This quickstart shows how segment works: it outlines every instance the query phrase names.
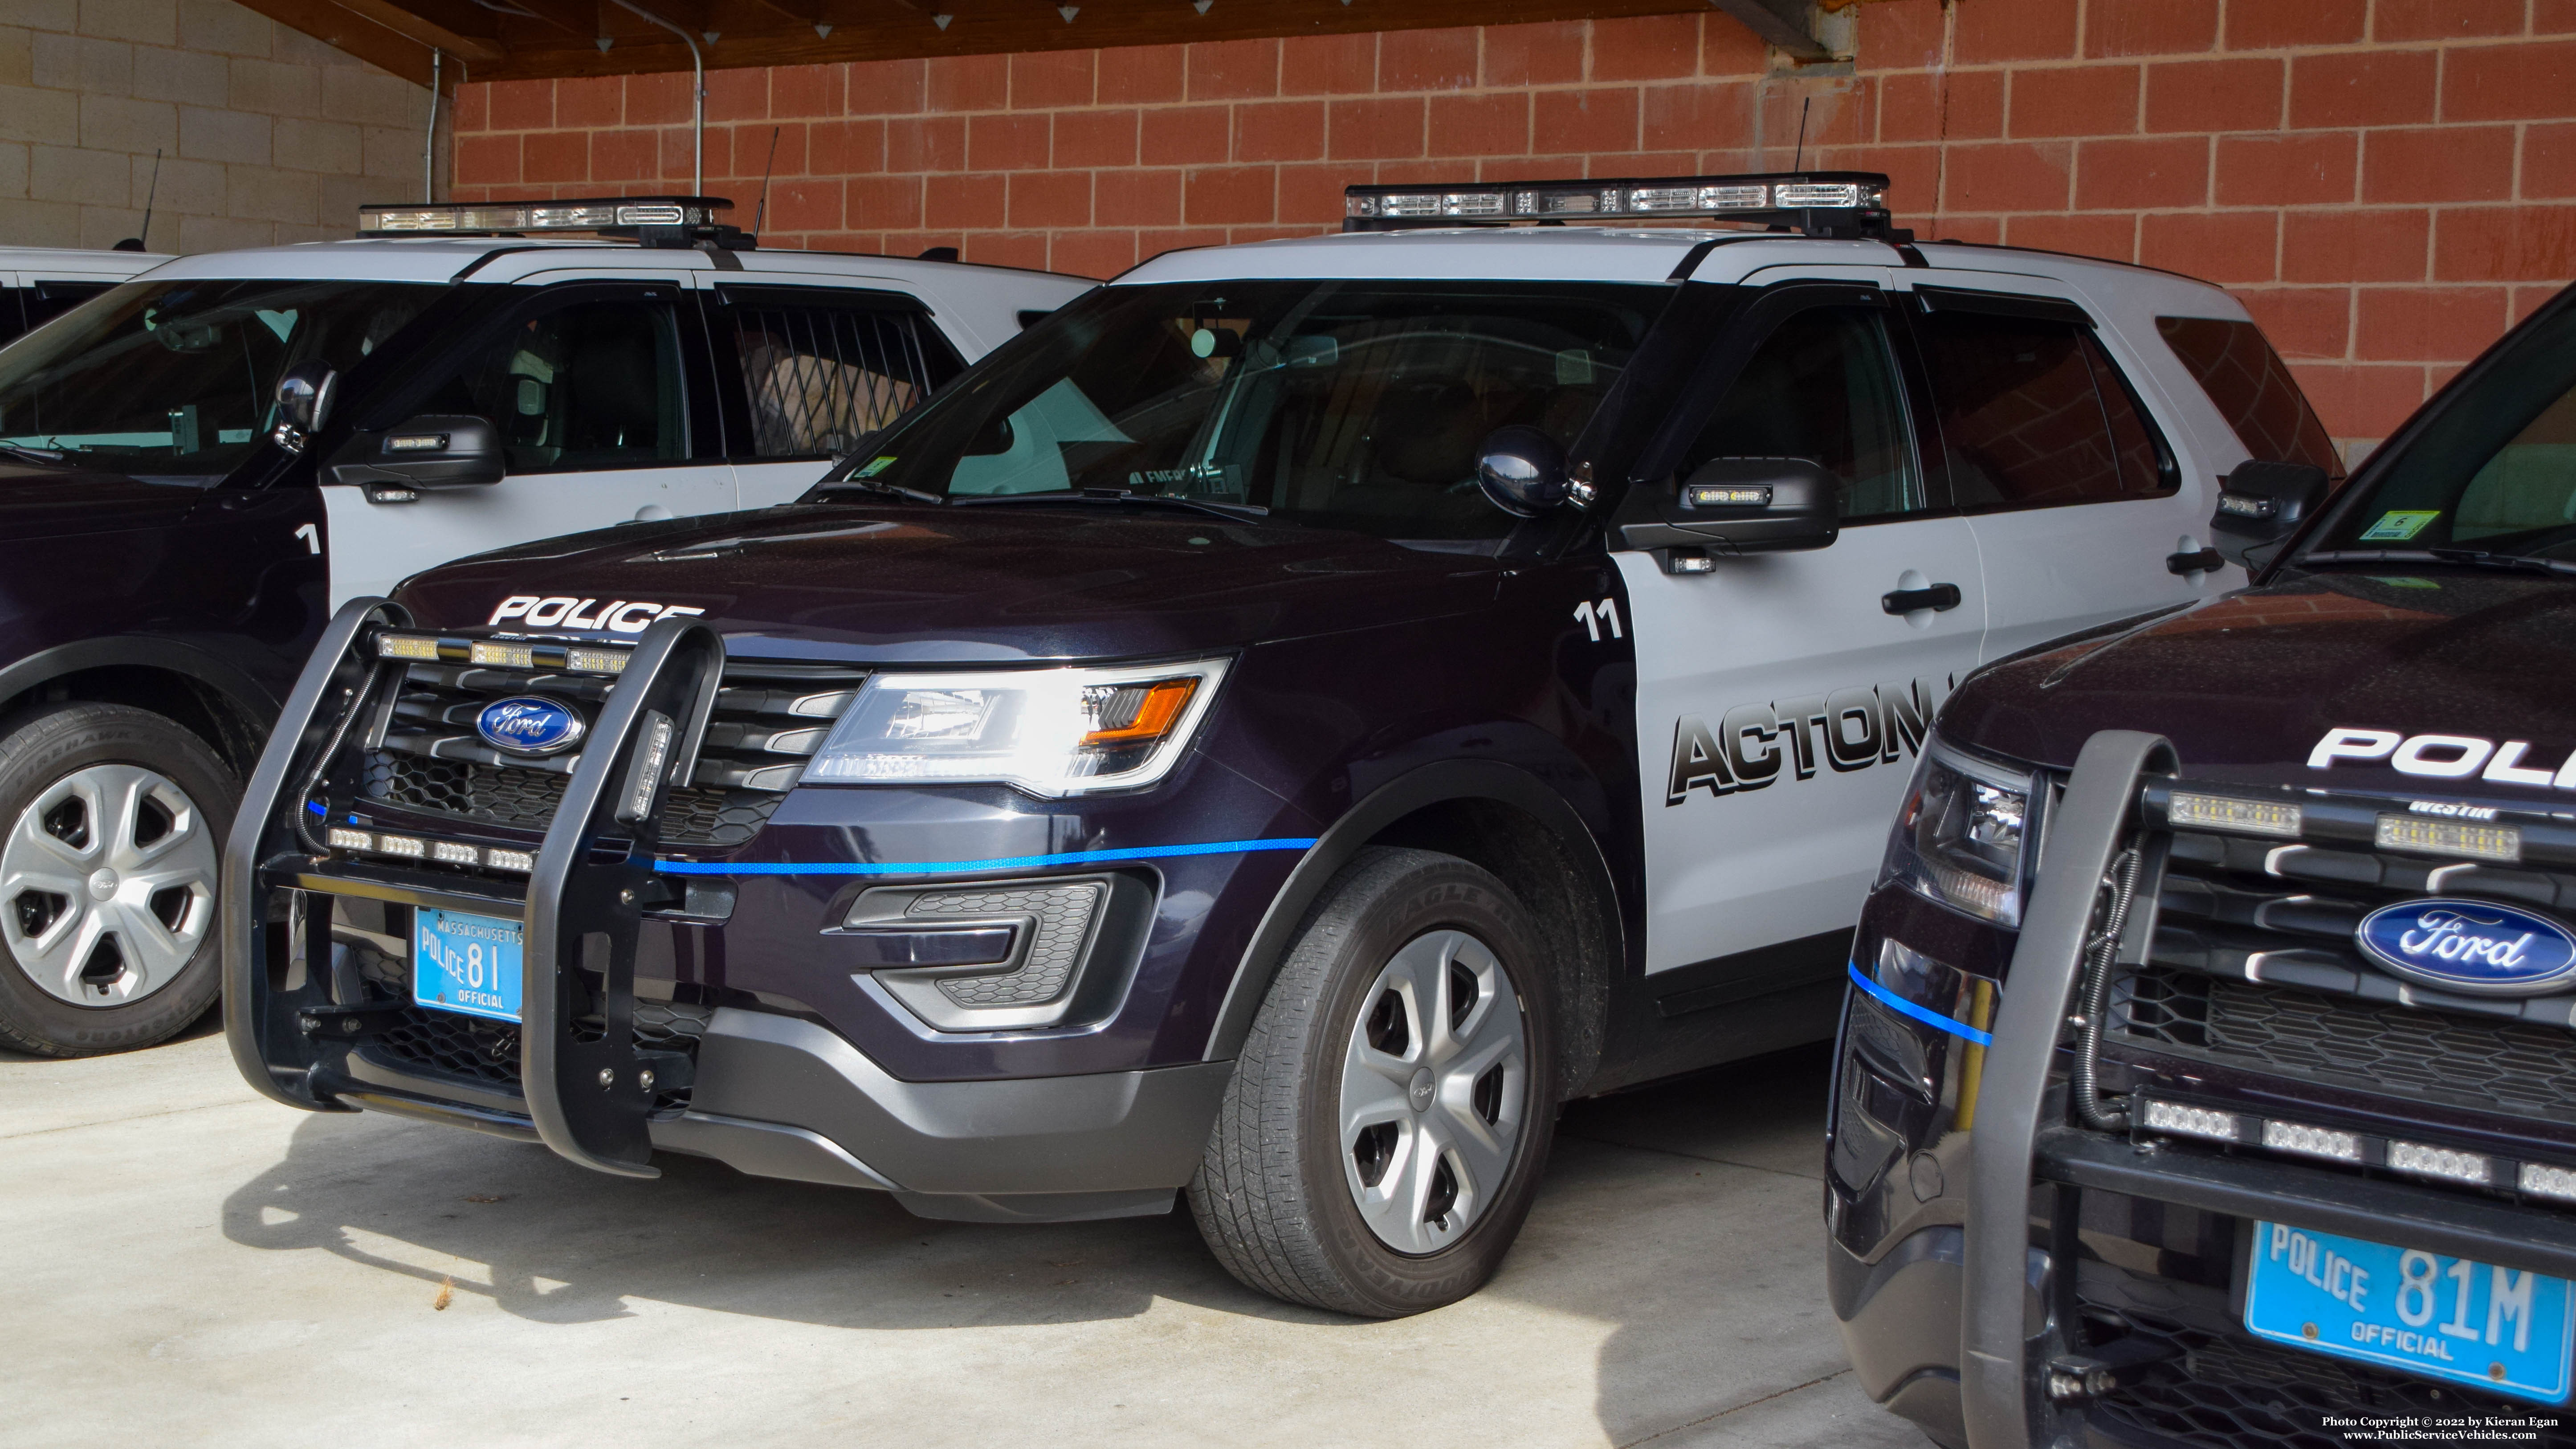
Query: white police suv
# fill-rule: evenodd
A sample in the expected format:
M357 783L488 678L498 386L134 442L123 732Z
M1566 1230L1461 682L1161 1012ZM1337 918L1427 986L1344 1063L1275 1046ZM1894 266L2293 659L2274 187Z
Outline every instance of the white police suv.
M750 1172L888 1191L925 1216L1023 1222L1167 1211L1184 1187L1210 1246L1244 1281L1298 1302L1385 1316L1470 1293L1500 1261L1532 1199L1560 1101L1829 1034L1884 828L1936 707L1979 662L2065 632L2194 602L2242 579L2205 541L2219 475L2280 438L2324 446L2299 394L2235 301L2188 278L2036 252L1914 243L1892 227L1874 174L1354 188L1350 234L1165 254L1066 306L861 447L794 508L561 539L436 569L337 615L264 755L227 853L227 1018L237 1061L261 1091L305 1110L383 1109L524 1137L601 1171L650 1176L654 1150L708 1154ZM1755 222L1771 231L1626 226L1673 217Z
M46 321L140 273L169 260L167 256L134 250L87 250L44 248L0 248L0 344L5 344Z
M61 259L0 252L0 305L41 310L82 287L99 294L0 353L0 845L0 1044L46 1052L98 1051L157 1040L201 1013L217 987L211 933L217 854L240 778L334 604L458 556L576 530L761 507L795 498L858 438L896 419L975 358L1093 284L1068 277L914 259L766 251L714 219L728 203L699 197L368 208L360 239L182 257L124 283L148 258L108 252L77 276ZM631 636L645 616L604 598L561 614Z

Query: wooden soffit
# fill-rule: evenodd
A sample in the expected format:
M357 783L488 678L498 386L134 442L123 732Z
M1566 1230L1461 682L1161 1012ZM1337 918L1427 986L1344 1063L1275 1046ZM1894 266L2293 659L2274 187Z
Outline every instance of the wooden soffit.
M1059 6L1044 0L634 0L645 10L698 38L708 68L721 68L1172 44L1188 42L1708 12L1736 14L1772 44L1783 44L1784 21L1805 9L1791 0L1196 0L1084 0ZM446 53L442 79L498 80L687 71L692 57L681 38L614 0L242 0L250 9L418 83L430 80L432 50Z

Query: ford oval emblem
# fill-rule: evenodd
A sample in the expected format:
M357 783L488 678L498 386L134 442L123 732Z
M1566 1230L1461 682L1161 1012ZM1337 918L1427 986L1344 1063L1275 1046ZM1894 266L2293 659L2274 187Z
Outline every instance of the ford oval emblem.
M544 696L507 697L486 705L475 717L476 733L495 748L516 754L551 755L574 747L587 731L581 715L569 705Z
M2366 916L2354 934L2362 952L2392 973L2415 982L2465 994L2493 996L2536 996L2576 986L2576 935L2549 918L2513 906L2469 899L2419 899L2381 908Z

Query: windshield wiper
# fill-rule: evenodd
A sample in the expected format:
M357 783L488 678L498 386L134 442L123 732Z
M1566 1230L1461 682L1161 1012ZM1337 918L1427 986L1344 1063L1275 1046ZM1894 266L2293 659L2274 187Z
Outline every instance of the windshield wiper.
M2446 547L2417 550L2339 550L2306 554L2292 561L2293 566L2316 564L2353 564L2424 563L2563 575L2576 575L2576 563L2482 550Z
M1213 515L1240 522L1267 523L1270 510L1260 505L1225 503L1179 495L1140 493L1128 489L1104 487L1005 494L951 496L948 501L961 507L1019 503L1062 503L1066 502L1157 505Z
M67 452L60 450L51 450L10 442L0 442L0 452L43 463L59 464L67 461Z
M944 496L895 484L869 479L846 478L826 481L816 485L813 491L819 494L828 494L837 490L856 490L928 504L943 504L951 501Z

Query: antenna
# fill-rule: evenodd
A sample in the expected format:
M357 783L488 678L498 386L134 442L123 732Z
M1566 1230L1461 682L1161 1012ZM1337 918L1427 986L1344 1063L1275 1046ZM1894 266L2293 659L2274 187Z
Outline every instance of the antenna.
M1798 133L1796 149L1793 155L1792 172L1800 170L1803 157L1803 138L1807 126L1808 114L1812 106L1812 94L1804 99L1801 112L1801 121Z
M765 213L766 196L774 169L775 154L781 128L774 125L772 140L765 166L761 190L756 210L752 235L759 236Z
M116 243L112 249L118 251L143 252L148 250L145 240L148 235L154 202L157 198L157 178L163 151L156 147L154 171L147 192L147 206L140 233L135 237L122 240Z

